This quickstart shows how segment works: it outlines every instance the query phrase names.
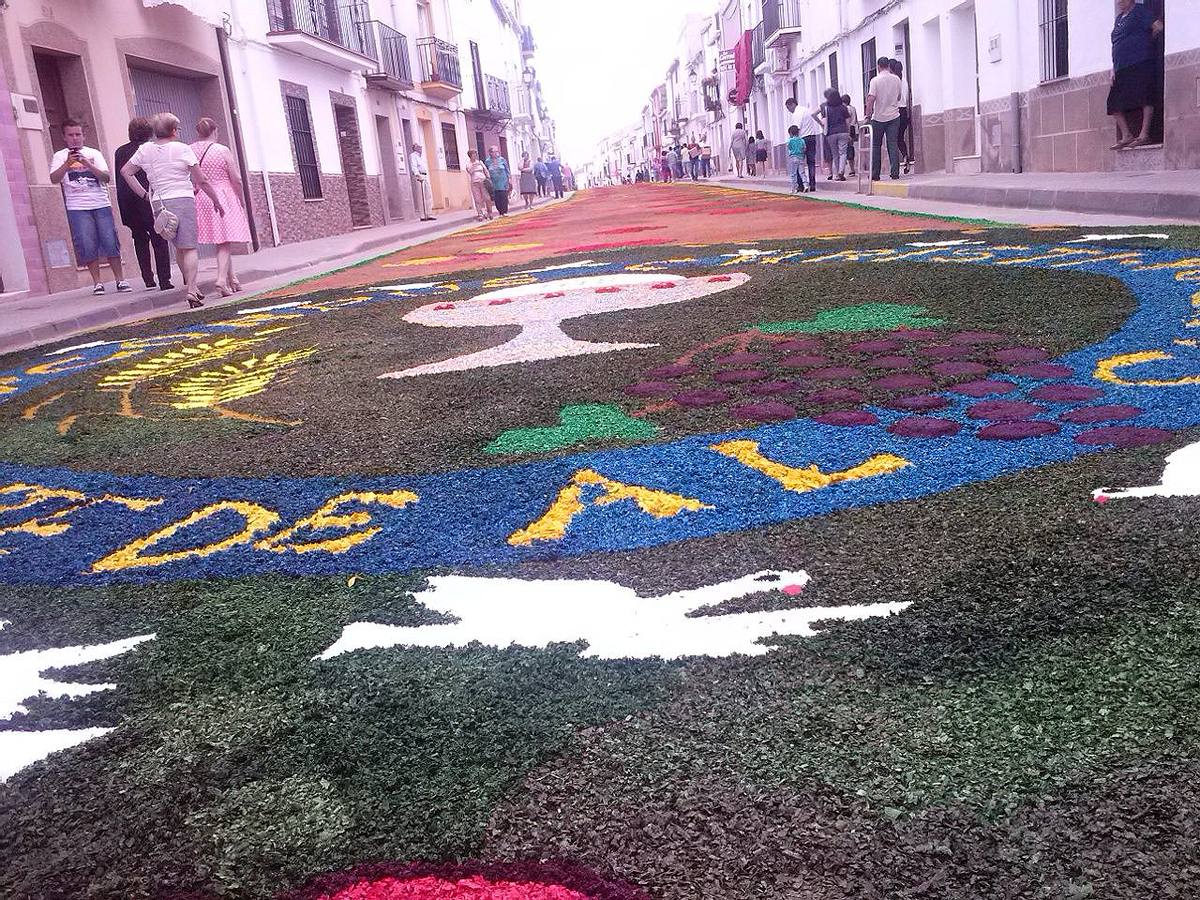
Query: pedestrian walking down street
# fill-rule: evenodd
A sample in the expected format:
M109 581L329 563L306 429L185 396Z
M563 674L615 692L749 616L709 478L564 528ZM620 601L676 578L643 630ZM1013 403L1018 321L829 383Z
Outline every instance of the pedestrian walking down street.
M900 125L900 102L902 94L902 82L891 70L891 59L882 56L877 62L877 74L871 79L868 89L865 114L872 127L872 181L879 181L881 175L882 149L886 140L890 166L890 176L893 181L900 178L900 160L898 140Z
M490 170L480 159L476 150L472 149L468 151L468 163L466 170L469 180L472 198L477 215L477 221L493 220L493 190Z
M562 164L557 159L552 153L546 165L556 199L564 197L564 181Z
M672 179L671 166L669 158L669 151L662 151L659 163L659 173L660 181L664 183L670 183Z
M808 173L809 191L816 192L816 166L819 140L823 135L823 127L807 107L800 106L794 98L789 98L784 105L791 115L791 123L798 128L799 135L805 142L805 159Z
M432 200L432 194L429 182L428 170L424 160L422 144L413 143L409 159L411 177L413 182L414 197L417 201L421 221L433 221L435 217L431 216Z
M128 292L132 289L124 279L119 244L106 185L111 176L103 155L98 150L84 145L84 128L78 120L67 118L61 125L65 148L56 152L50 162L50 181L61 186L69 227L75 252L77 264L87 268L93 280L93 295L102 295L105 291L100 272L100 258L107 258L115 279L117 292Z
M830 149L830 167L827 181L836 178L840 181L846 181L845 171L847 160L847 153L850 137L849 112L842 99L836 92L832 92L824 105L824 121L827 142Z
M171 262L168 243L154 231L152 209L148 201L136 195L123 178L117 178L116 185L118 207L122 221L131 234L142 277L147 289L171 290L174 286L171 281ZM128 128L129 142L120 146L115 152L113 170L118 173L141 145L154 137L149 118L137 117L130 121ZM137 179L144 191L149 185L144 172L137 174Z
M805 168L806 143L800 135L799 126L791 125L788 130L789 138L787 143L788 159L788 169L793 185L793 193L805 193L803 172Z
M691 180L696 181L699 179L700 169L701 149L698 143L694 140L689 143L687 148Z
M577 189L575 176L570 166L563 162L562 171L565 190L573 191Z
M751 135L747 137L747 148L746 157L747 175L754 177L757 171L756 166L757 150L755 137Z
M859 128L860 122L857 110L852 104L850 95L845 93L842 97L843 103L847 110L849 121L849 132L850 138L847 149L847 161L849 169L848 176L853 177L857 176L856 149L859 138Z
M233 251L235 244L248 244L251 240L249 222L242 203L243 188L236 162L230 149L217 141L217 126L213 118L200 118L195 127L199 140L190 146L198 161L198 167L220 199L223 213L219 215L206 192L196 192L195 197L199 243L216 247L217 274L216 287L221 296L229 296L241 290L241 285L234 272Z
M497 212L501 216L506 216L508 212L509 195L511 188L511 175L509 165L506 159L500 155L499 148L494 146L489 149L489 156L485 163L490 174L491 184L493 191L493 198Z
M738 177L742 179L749 145L746 131L742 123L736 123L730 145L730 150Z
M761 130L757 130L754 139L756 171L760 178L765 178L769 173L770 142L765 137Z
M701 174L704 179L708 179L712 170L713 165L712 154L712 148L708 145L703 145L701 149Z
M197 283L199 258L198 249L199 243L195 194L201 190L208 195L217 216L225 215L221 199L200 168L198 159L192 149L178 139L179 119L171 113L159 113L152 118L154 140L140 146L122 168L120 173L136 196L149 198L155 215L155 229L175 246L177 264L184 278L187 302L191 308L203 306ZM150 189L143 188L136 178L137 173L145 171Z
M547 184L549 179L549 173L545 163L540 155L536 161L534 167L534 174L537 186L539 196L544 197L548 196Z
M687 156L685 147L677 144L674 149L675 154L674 158L673 173L676 180L683 180L686 176L685 167L686 169L686 160Z
M902 162L904 175L910 173L913 159L912 150L908 138L911 133L910 91L908 83L904 78L903 62L893 58L890 62L890 70L901 80L901 96L899 102L899 120L897 144Z
M521 166L519 172L519 189L524 201L524 207L527 211L532 208L538 189L537 183L533 171L533 165L527 152L522 157Z

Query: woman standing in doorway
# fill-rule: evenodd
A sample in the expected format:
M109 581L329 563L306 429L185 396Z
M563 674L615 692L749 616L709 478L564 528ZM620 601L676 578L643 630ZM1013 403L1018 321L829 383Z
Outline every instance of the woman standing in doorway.
M245 244L251 241L248 219L242 204L242 184L232 152L227 146L217 142L217 125L213 119L205 117L196 122L196 130L199 140L190 146L198 161L198 167L220 198L223 214L218 216L213 201L204 193L199 191L195 194L198 242L216 247L217 273L216 287L223 297L241 290L241 285L234 273L232 260L234 244Z
M168 240L175 246L177 263L184 277L188 304L192 307L203 306L197 287L198 259L198 238L195 193L202 190L208 197L217 216L225 215L220 197L201 170L196 156L190 147L178 140L179 119L171 113L159 113L151 120L155 140L141 145L121 170L122 177L136 196L150 199L156 219L168 212L176 221L175 232ZM143 188L135 176L144 170L150 189Z
M1111 36L1114 77L1107 101L1107 113L1116 120L1120 138L1110 149L1117 150L1141 146L1149 143L1154 110L1155 71L1154 40L1163 30L1163 22L1154 18L1144 5L1135 4L1133 0L1118 0L1116 19ZM1130 125L1129 114L1141 110L1141 132L1134 138Z

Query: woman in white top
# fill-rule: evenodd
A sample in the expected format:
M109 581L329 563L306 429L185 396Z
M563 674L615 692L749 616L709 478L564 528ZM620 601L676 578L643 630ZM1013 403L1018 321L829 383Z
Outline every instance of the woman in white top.
M164 208L178 217L178 227L173 241L178 265L184 277L189 307L203 306L196 284L198 268L198 240L195 191L204 191L212 201L214 211L219 215L225 215L219 196L200 169L196 155L190 147L178 140L179 119L171 113L161 113L153 117L154 141L141 145L120 172L137 196L150 198L153 213L157 215ZM150 190L143 189L135 177L139 171L145 171Z

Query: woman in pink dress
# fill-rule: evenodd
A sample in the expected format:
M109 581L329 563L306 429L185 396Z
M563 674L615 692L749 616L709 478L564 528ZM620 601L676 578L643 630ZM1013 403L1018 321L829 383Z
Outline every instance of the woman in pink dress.
M232 258L233 243L249 243L251 238L248 220L242 202L243 188L236 163L230 149L216 141L217 125L211 118L204 117L197 122L196 127L199 140L190 146L199 161L199 167L215 190L224 209L224 216L218 215L209 197L201 192L195 196L199 243L216 245L217 275L216 287L222 296L228 296L241 289L241 285L233 271Z

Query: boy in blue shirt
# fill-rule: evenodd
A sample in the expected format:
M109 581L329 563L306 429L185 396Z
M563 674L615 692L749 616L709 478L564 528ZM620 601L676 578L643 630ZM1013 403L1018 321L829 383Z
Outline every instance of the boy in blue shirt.
M794 183L793 192L804 193L805 189L803 174L806 162L806 142L800 135L799 126L793 125L788 128L789 138L787 144L788 152L789 174L792 178Z

